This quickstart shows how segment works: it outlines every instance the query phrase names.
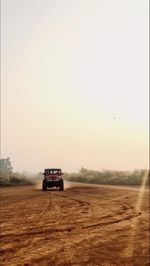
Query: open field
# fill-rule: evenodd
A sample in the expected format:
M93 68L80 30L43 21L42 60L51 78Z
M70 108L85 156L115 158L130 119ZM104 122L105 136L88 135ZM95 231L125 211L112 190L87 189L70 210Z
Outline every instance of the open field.
M104 266L115 265L149 265L149 195L148 190L144 190L141 208L137 205L138 201L139 189L118 187L66 183L65 191L61 192L53 189L45 192L41 191L40 185L31 186L13 187L1 188L1 252L0 265L19 266L40 265L44 266L55 265L95 265L100 265Z

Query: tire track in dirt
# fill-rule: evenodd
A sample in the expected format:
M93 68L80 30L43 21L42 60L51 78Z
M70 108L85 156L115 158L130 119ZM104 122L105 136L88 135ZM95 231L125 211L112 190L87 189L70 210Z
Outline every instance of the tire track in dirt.
M28 231L23 233L15 234L9 234L1 235L0 238L9 237L18 236L18 237L31 235L35 235L49 233L49 232L51 233L62 232L69 231L69 232L77 228L76 227L75 225L74 227L72 226L63 228L59 226L57 227L59 228L54 229L50 228L52 229L47 229L47 227L44 231L44 227L40 232L40 230L36 231L37 230L32 231ZM107 222L101 222L84 226L81 227L81 229L84 229L93 227L102 226L106 226L118 223L129 220L133 219L141 215L139 214L137 214L137 215L125 217L125 218L120 219L112 221L105 223ZM111 217L113 216L108 216Z
M52 191L46 191L46 193L44 192L47 197L49 202L40 215L40 216L38 215L37 219L34 219L34 227L32 227L32 223L30 221L30 227L31 228L27 227L28 229L26 232L18 234L8 234L0 237L28 237L28 239L26 239L25 238L23 247L28 246L29 243L31 242L30 237L30 236L39 235L43 235L48 233L64 233L62 232L69 231L69 232L74 228L69 226L70 227L61 228L61 226L57 225L57 228L44 229L43 224L41 224L41 219L49 210L52 206L58 212L60 211L59 204L58 206L56 199L55 201L55 197L59 197L61 196L57 194ZM65 242L61 240L61 234L60 235L59 239L60 238L64 250L64 254L67 254L66 261L69 257L69 263L72 263L72 256L71 258L70 253L67 249L66 240ZM64 197L70 200L72 200L81 204L81 203L84 204L79 200L73 199L63 195L62 197ZM21 215L23 222L24 220L24 214ZM27 219L25 223L28 224L28 223ZM43 229L41 230L40 231L42 225ZM36 223L36 228L35 226Z
M85 226L82 228L88 228L100 226L105 226L114 224L122 222L133 219L141 215L139 214L137 214L137 215L125 217L126 218L118 219L113 221L107 222L100 222L98 223Z
M62 238L61 232L63 232L64 233L66 229L66 228L62 229L59 224L58 226L57 224L57 229L59 233L60 243L61 241L62 246L62 250L66 258L66 261L70 264L68 265L72 265L74 257L73 259L73 254L71 257L71 255L72 251L71 253L69 248L68 250L67 244L68 240L67 242L66 240ZM55 209L58 211L60 211L60 208L58 204L57 203L57 202L53 196L54 206L55 204ZM68 230L69 229L70 232L73 228L69 227L70 228L67 228L67 232ZM54 193L53 194L56 198L57 194Z
M9 238L14 239L14 240L16 243L14 248L9 250L12 254L14 251L18 251L18 254L22 254L22 249L24 249L30 246L31 246L32 242L31 237L38 235L43 235L43 236L49 233L53 234L71 230L71 228L61 228L57 229L52 228L48 229L47 228L45 229L43 225L43 223L41 223L42 218L49 210L52 206L53 204L53 207L56 206L53 202L51 192L48 196L46 193L40 192L47 196L48 201L47 205L41 213L40 211L40 215L38 214L36 219L34 218L33 222L29 222L27 218L24 213L24 207L26 206L26 202L17 208L17 211L19 219L19 223L22 224L26 224L26 232L17 234L15 233L0 235L1 239ZM22 243L21 241L21 246L16 239L18 239L19 241L20 237L23 241ZM28 254L30 255L30 250L26 249L28 250ZM2 253L5 253L4 249L3 251L2 249ZM42 230L39 229L43 228ZM40 251L39 254L40 256ZM43 254L42 252L41 255Z
M71 200L78 203L79 205L78 204L77 208L83 208L82 213L87 213L89 209L93 218L95 216L92 204L87 201L79 199L76 197L76 198L69 195L65 195L53 193L53 195L57 196L58 197L64 198L68 200Z
M78 206L74 205L73 204L74 209L80 210L83 213L87 213L90 208L93 217L93 210L92 205L88 202L84 200L79 199L75 197L73 197L69 195L60 194L53 192L48 191L46 192L50 194L50 196L53 196L53 199L55 202L56 203L55 206L58 212L60 211L60 208L55 199L54 196L57 198L64 198L68 201L66 202L72 201L78 204ZM68 241L61 240L63 246L63 249L65 253L66 258L69 263L69 265L72 265L76 259L74 255L72 254L74 254L73 249L71 252L71 247L67 246L68 242ZM76 225L77 226L70 226L66 228L63 229L63 232L68 231L76 230L78 226L77 222ZM62 232L62 229L59 225L58 228L59 232ZM61 235L60 234L60 239L61 239ZM86 212L85 210L86 207Z
M47 266L52 265L56 266L85 265L132 265L133 259L128 257L124 262L124 251L126 247L128 238L128 233L132 227L132 222L139 217L140 221L139 227L141 234L137 237L138 243L136 249L136 260L139 259L139 264L144 266L147 259L147 234L148 226L146 213L148 210L146 200L147 194L145 200L145 210L142 211L142 215L136 211L135 206L136 193L130 189L126 195L120 190L100 188L96 190L90 188L86 189L82 187L68 189L62 192L56 190L38 191L24 188L24 194L18 190L16 205L11 204L11 197L14 201L16 191L11 188L9 198L5 194L3 209L3 215L6 214L4 222L6 231L2 232L1 241L3 245L1 256L3 260L1 265L10 266L32 266L43 265ZM19 217L16 229L9 231L15 223L18 215ZM142 245L145 245L144 250L142 249ZM21 201L18 201L20 195Z
M34 217L33 222L28 220L28 217L26 213L27 201L21 202L19 204L19 208L18 205L15 207L15 211L17 212L18 220L17 218L17 223L23 227L24 228L25 226L25 232L21 233L12 233L8 234L4 233L1 233L0 238L3 239L8 239L8 244L9 242L9 238L14 239L14 248L10 248L10 252L13 253L14 250L20 250L20 252L22 252L21 250L26 248L29 246L31 246L31 236L37 235L44 234L47 232L47 228L46 230L38 230L43 226L41 223L42 218L52 205L51 198L52 197L48 197L49 200L48 201L47 206L45 206L44 210L37 215L37 218ZM3 253L5 253L4 249L0 251ZM20 237L23 241L20 242ZM20 230L20 226L19 226L18 230ZM29 249L29 253L30 255L30 251Z

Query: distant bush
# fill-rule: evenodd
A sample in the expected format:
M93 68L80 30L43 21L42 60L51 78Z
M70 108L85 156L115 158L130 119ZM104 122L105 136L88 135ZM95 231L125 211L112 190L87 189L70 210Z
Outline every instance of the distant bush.
M10 158L8 157L6 158L4 158L0 159L0 186L7 186L24 185L28 185L33 184L33 178L30 178L30 177L25 171L24 174L16 173L13 172L13 168L11 164Z
M0 176L0 186L10 186L25 185L29 185L33 184L33 180L31 180L28 178L21 176L16 176L15 175L8 177L4 176Z
M135 170L131 172L125 171L113 171L109 170L99 171L90 170L83 168L81 168L78 173L65 173L64 175L64 179L67 181L87 183L99 184L118 185L129 185L138 186L142 184L143 178L146 170ZM149 175L146 183L147 187L149 185L150 173Z

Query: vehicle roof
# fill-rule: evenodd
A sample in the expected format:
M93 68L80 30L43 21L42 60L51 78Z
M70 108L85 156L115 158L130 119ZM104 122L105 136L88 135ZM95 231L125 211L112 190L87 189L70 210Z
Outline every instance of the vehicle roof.
M43 169L46 170L62 170L59 168L45 168L47 169Z

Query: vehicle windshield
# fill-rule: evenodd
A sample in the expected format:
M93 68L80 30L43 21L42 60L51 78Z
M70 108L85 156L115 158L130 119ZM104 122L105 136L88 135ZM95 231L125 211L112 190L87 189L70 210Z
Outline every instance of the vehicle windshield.
M50 174L54 175L58 175L61 174L61 170L59 169L45 169L45 175L52 175Z

